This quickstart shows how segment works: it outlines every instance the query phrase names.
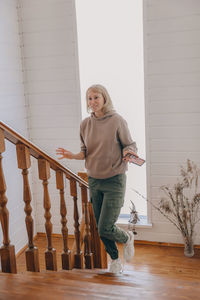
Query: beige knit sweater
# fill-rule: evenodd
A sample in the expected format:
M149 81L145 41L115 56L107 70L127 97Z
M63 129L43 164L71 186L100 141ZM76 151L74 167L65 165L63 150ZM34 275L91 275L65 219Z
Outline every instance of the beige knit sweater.
M96 118L94 114L87 118L82 121L80 127L81 151L84 152L85 158L85 167L86 167L88 176L99 179L103 179L111 177L120 174L124 173L127 169L127 163L122 160L122 154L124 149L130 149L137 153L137 148L136 144L132 139L128 128L127 123L121 116L114 111L111 111L100 118Z

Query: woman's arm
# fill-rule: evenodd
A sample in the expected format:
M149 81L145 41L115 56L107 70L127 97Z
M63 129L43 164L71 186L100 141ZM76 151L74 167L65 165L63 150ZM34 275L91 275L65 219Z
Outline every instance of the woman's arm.
M56 150L56 154L59 155L60 155L62 156L57 158L60 160L65 158L69 159L84 160L85 158L84 152L82 152L82 151L76 154L73 153L63 148L57 148Z
M119 129L118 127L118 133L119 139L123 147L123 160L127 162L132 162L131 154L132 155L134 155L136 157L138 157L137 152L138 151L137 146L135 141L133 141L131 135L126 121L121 117Z

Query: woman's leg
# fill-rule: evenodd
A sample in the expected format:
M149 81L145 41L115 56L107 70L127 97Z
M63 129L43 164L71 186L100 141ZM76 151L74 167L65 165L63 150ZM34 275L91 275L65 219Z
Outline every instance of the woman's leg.
M126 232L115 225L120 213L122 205L123 207L126 182L126 174L121 174L115 176L111 178L99 180L100 179L89 178L89 183L92 201L93 209L96 221L98 228L99 235L105 246L106 251L110 256L114 260L118 258L118 250L115 242L126 243L128 239Z
M94 217L95 215L96 224L98 225L99 216L100 216L103 199L103 193L98 189L99 183L98 185L99 180L94 178L88 177L89 188L90 192L90 199L93 207Z
M121 208L118 209L118 211L116 211L115 220L115 222L113 216L114 216L112 211L112 214L104 208L104 209L101 210L101 212L98 224L98 230L100 237L104 244L106 252L110 255L111 259L115 260L116 259L119 257L118 250L116 243L117 240L113 238L112 232L110 235L110 229L108 232L107 228L111 228L116 221L117 221ZM125 236L125 243L127 239L127 236ZM112 217L112 220L108 218ZM121 242L122 242L121 238L120 241ZM106 223L105 221L106 218ZM106 215L105 213L106 211Z
M101 180L89 177L88 179L90 190L91 200L95 217L96 223L98 228L99 228L98 223L99 225L99 220L101 213L102 206L104 198L104 194L100 189L101 184ZM110 255L111 259L117 259L118 257L118 250L115 242L104 237L99 236L104 244L106 252Z
M115 206L110 207L106 205L107 203L107 195L104 195L104 200L102 206L98 224L98 230L100 237L103 237L109 239L109 240L121 243L126 243L128 239L127 233L122 229L118 227L115 223L117 222L121 209L121 207Z
M102 206L103 200L103 193L100 192L93 189L90 189L92 201L92 204L96 222L98 228L99 228L98 223L99 225L99 220L101 213ZM100 236L100 237L104 244L106 252L110 255L111 259L117 259L118 257L118 250L115 242L108 239L104 237Z
M126 232L115 225L117 221L122 207L124 202L125 189L126 185L126 174L121 174L101 181L101 188L103 192L103 200L101 208L101 212L98 221L98 231L101 238L105 246L106 250L110 255L112 259L118 259L118 250L116 244L116 242L122 243L126 243L128 239L128 236Z
M103 201L103 193L100 192L93 189L90 189L91 196L91 200L94 214L97 226L98 226L99 219L101 212L102 205Z

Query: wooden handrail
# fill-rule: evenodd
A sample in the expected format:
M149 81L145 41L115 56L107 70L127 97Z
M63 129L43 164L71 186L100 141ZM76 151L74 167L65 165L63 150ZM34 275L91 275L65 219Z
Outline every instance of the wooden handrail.
M88 186L87 179L87 174L82 172L77 175L67 168L62 165L38 147L19 134L14 130L2 122L0 122L0 213L0 217L4 238L3 245L0 249L1 253L2 271L7 272L16 273L16 260L14 246L10 244L9 235L9 212L7 208L6 185L4 178L3 170L1 161L3 157L2 154L5 150L5 139L16 145L18 165L18 168L22 170L24 192L23 197L25 205L24 209L26 216L25 221L27 229L28 239L28 248L26 251L26 262L28 271L39 271L39 253L33 242L33 219L31 215L32 210L31 203L31 193L29 185L28 170L31 166L30 155L38 160L39 179L42 180L43 188L43 201L45 222L45 226L47 241L47 249L45 253L46 269L51 270L57 270L56 250L53 248L52 241L51 205L51 201L48 189L48 181L50 177L50 168L56 172L56 186L59 191L60 195L61 230L63 238L62 268L68 270L72 268L83 268L83 256L85 259L85 268L91 268L96 267L103 268L107 268L107 256L104 248L98 234L91 204L87 198L87 190ZM68 248L67 208L65 202L64 181L64 175L70 182L70 193L73 198L74 206L74 222L75 242L72 251ZM79 222L79 215L77 201L78 200L77 183L79 184L81 190L82 202L82 220ZM82 250L83 244L84 240L84 254Z
M48 161L50 164L50 168L56 171L58 169L62 171L67 175L71 177L76 180L79 184L82 184L88 188L88 183L71 170L65 167L50 156L42 150L37 146L29 141L21 135L19 134L10 127L8 126L4 123L0 121L0 128L4 130L4 135L7 140L16 145L16 144L21 143L28 147L30 151L30 155L36 158L37 159L41 157Z

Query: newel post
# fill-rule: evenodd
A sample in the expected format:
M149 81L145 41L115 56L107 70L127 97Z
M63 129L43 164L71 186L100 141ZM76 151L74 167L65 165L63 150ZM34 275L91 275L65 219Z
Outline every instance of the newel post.
M2 228L3 236L3 245L0 249L1 258L2 272L11 273L17 273L16 263L15 250L14 245L10 245L9 232L9 212L6 206L8 200L6 196L6 186L2 165L2 153L5 152L5 147L4 132L1 128L0 131L0 219Z
M71 252L68 247L68 232L66 214L67 216L67 211L64 194L64 183L63 172L59 170L57 170L56 173L56 184L57 188L60 192L60 207L61 221L62 227L61 232L62 230L63 244L63 253L61 254L62 260L62 269L66 270L70 270L72 269L71 258Z
M31 165L30 154L28 147L22 144L17 144L16 147L18 166L19 169L22 169L23 183L23 198L25 205L24 210L26 215L25 222L27 231L28 239L28 248L27 248L25 253L26 257L26 261L27 271L35 272L39 272L39 258L38 251L37 247L34 246L33 237L33 219L31 215L32 212L31 201L32 200L30 188L28 176L28 169L29 169Z
M47 240L47 249L45 253L45 257L46 267L47 270L52 270L56 271L57 270L56 251L53 247L52 244L52 230L51 215L50 210L51 206L49 193L48 190L48 180L50 177L50 166L49 162L42 158L39 158L38 160L39 180L40 178L43 182L44 197L43 198L43 204L45 212L44 215L46 222L45 220L45 225Z

